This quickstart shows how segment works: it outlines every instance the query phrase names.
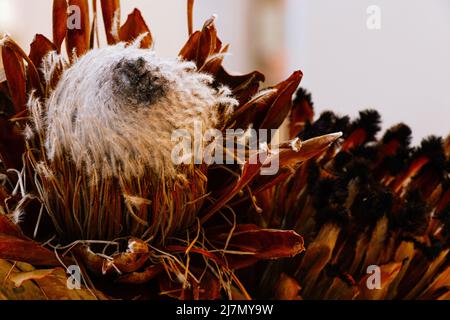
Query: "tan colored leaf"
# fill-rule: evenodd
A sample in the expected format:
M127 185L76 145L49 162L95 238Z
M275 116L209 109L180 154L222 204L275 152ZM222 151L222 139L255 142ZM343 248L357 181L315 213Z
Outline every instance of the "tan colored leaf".
M11 273L11 275L9 278L14 284L16 288L22 287L23 283L29 281L42 279L52 274L55 270L56 269L50 269L46 270L36 270L28 272L19 272Z

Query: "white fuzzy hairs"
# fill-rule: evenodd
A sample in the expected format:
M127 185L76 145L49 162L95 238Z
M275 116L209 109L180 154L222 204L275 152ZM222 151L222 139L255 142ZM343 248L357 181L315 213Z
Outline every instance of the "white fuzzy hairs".
M223 119L223 112L230 113L237 103L230 95L230 90L224 86L215 90L212 86L213 79L208 75L197 72L195 64L177 59L170 60L159 58L153 51L123 44L93 50L77 60L72 66L63 73L62 77L47 103L46 132L45 146L49 160L66 159L73 161L79 169L86 170L87 175L101 177L120 177L128 180L138 177L149 171L159 177L173 177L178 174L176 166L172 163L171 153L175 143L170 140L174 130L183 129L193 132L193 121L201 121L204 131L217 127Z

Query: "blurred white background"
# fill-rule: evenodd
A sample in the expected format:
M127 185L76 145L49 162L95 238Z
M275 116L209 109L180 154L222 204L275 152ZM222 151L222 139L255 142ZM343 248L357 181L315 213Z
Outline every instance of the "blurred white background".
M312 92L317 111L331 109L343 114L357 115L357 111L366 108L376 108L382 113L385 128L398 122L405 122L413 128L415 142L430 134L448 135L450 131L450 0L220 0L197 0L195 10L195 28L200 28L205 20L215 13L219 15L217 24L222 41L231 44L231 55L226 62L227 68L238 73L257 69L267 74L269 84L282 80L295 70L300 68L304 73L303 86ZM156 40L156 49L162 56L175 56L187 38L186 0L122 0L122 21L134 7L140 8ZM0 0L0 31L8 31L26 50L35 33L42 33L51 38L51 12L52 0ZM366 10L371 5L377 5L381 11L381 30L368 30L366 23L368 16Z

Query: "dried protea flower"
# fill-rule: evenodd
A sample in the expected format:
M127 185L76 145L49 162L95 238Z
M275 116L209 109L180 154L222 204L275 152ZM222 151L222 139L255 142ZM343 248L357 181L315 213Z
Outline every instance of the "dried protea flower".
M139 11L135 10L121 27L119 1L101 1L108 46L101 49L96 44L96 22L91 31L88 1L53 0L53 41L37 34L28 56L8 35L0 35L5 78L0 80L0 254L1 299L106 299L110 298L145 299L163 296L179 299L449 299L449 253L450 225L449 140L433 137L425 140L419 148L410 148L411 129L402 124L390 129L381 140L376 139L382 117L374 110L363 111L355 122L327 111L315 120L311 95L299 86L303 74L297 71L279 85L259 90L265 76L258 72L237 76L230 75L221 65L228 48L218 38L213 16L195 33L192 22L193 0L188 1L189 39L175 60L161 59L152 49L153 38ZM193 131L192 121L198 120L202 133L208 130L278 130L286 119L290 120L290 141L269 148L270 139L258 149L245 139L245 161L227 165L199 163L177 164L171 158L174 145L170 135L178 129ZM66 29L68 4L80 6L82 29ZM75 293L66 287L65 271L71 274L75 267L83 274L83 288ZM280 170L273 175L262 175L262 169L276 162ZM380 280L375 291L369 284L373 270L379 271ZM64 40L67 48L67 60L61 49ZM255 162L249 161L255 154L264 160ZM21 296L13 287L24 287ZM92 12L98 14L95 0Z
M200 135L213 128L218 132L237 129L273 130L279 128L288 115L294 94L303 75L298 71L277 86L259 91L264 76L258 72L237 76L230 75L221 65L227 49L218 38L213 18L207 21L201 31L192 32L192 17L189 21L190 38L175 60L160 59L152 49L152 36L139 11L135 10L121 27L118 2L101 1L109 47L95 48L96 29L90 31L88 3L84 1L70 1L81 7L82 30L64 29L68 4L65 0L55 0L53 8L53 41L37 34L28 56L8 35L2 35L1 42L6 81L2 82L1 107L4 114L0 147L4 184L1 189L0 236L0 258L31 263L12 269L6 283L22 284L32 279L47 298L106 298L102 293L123 298L148 298L159 294L181 299L251 298L246 287L236 275L236 271L247 268L260 260L297 256L304 250L303 237L290 230L268 229L263 225L250 224L239 212L239 198L252 193L249 185L253 182L263 189L275 183L273 177L261 176L262 169L276 161L282 171L292 170L330 146L341 135L335 133L304 141L297 139L281 144L272 150L267 143L259 150L244 139L246 160L232 165L174 162L172 134L180 129L192 135L195 121L200 124ZM61 281L61 272L56 269L37 270L22 274L19 270L60 266L81 268L86 289L80 296L74 297ZM69 60L60 50L65 39ZM128 284L128 290L115 290L117 285ZM248 161L256 155L264 159L256 162ZM193 1L188 1L191 16ZM14 298L14 292L6 290Z
M171 137L176 130L187 130L193 137L195 121L199 123L203 133L224 124L237 102L229 96L230 90L225 87L216 89L211 86L213 77L196 71L194 63L178 60L162 60L151 50L120 44L92 50L80 58L62 74L61 79L44 106L33 100L36 115L35 124L43 122L42 132L37 132L45 141L46 161L37 163L36 168L41 181L41 195L61 236L72 241L79 239L92 239L112 240L123 236L150 237L154 240L161 240L183 227L192 224L207 192L206 167L192 164L176 166L171 158L176 142ZM67 202L81 204L76 207L66 207ZM64 195L57 196L63 186L67 188ZM44 120L39 110L43 107L46 111Z

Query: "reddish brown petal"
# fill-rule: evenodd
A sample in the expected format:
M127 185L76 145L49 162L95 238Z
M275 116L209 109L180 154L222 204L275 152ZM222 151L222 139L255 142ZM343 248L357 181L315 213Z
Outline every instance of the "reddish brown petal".
M80 21L80 28L69 28L69 23L73 19L72 15L76 12L69 12L70 15L68 16L69 22L64 22L67 27L67 37L66 41L67 51L70 58L72 58L74 49L78 57L83 55L87 52L89 48L90 38L90 26L89 9L88 0L69 0L69 6L77 6L80 10L81 16L79 17Z
M56 47L58 52L60 52L62 43L66 37L67 31L67 9L68 5L67 4L67 0L54 0L53 5L53 42Z
M220 55L216 55L209 58L207 60L204 65L203 65L199 71L202 72L210 74L214 76L218 73L222 65L224 59L224 55L228 50L229 46L227 45L222 50Z
M120 28L120 40L129 43L133 42L137 38L141 35L147 34L141 42L141 48L150 48L153 43L153 39L150 30L144 20L141 13L137 8L128 16L126 23Z
M226 85L232 89L234 96L238 99L241 104L245 104L247 102L259 91L260 83L265 81L265 77L261 72L255 71L249 74L245 75L238 75L240 76L231 75L221 66L216 76L216 80L218 83Z
M216 17L212 17L205 22L201 35L197 51L196 62L199 69L203 66L210 55L214 54L217 47L217 31L214 22Z
M298 146L297 150L290 148L280 148L279 159L279 164L281 168L286 168L288 167L293 168L302 163L320 154L328 148L342 136L342 133L334 133L318 137L302 142L301 143L299 139L297 144Z
M56 50L56 46L47 38L41 34L37 34L34 39L30 46L30 52L29 57L30 59L38 70L40 76L41 82L44 86L44 76L41 69L41 66L44 59L49 53Z
M19 227L15 224L8 218L5 216L0 214L0 234L17 237L20 238L24 238L24 237Z
M236 128L248 128L250 124L258 124L262 122L264 118L264 116L270 108L273 103L278 95L278 91L275 89L262 92L240 107L236 110L229 121L229 124Z
M194 32L189 38L187 42L181 50L179 54L180 58L187 61L193 61L196 57L199 44L202 33L199 31Z
M104 23L106 35L108 44L111 45L116 44L119 40L114 33L116 31L118 32L120 28L120 0L101 0L101 4L102 12ZM119 14L116 17L116 11ZM117 20L114 19L117 18Z
M13 49L8 46L4 46L2 49L2 56L5 74L8 81L8 85L11 97L14 103L16 113L19 113L25 109L27 100L26 81L25 70L23 60Z
M279 84L276 88L278 90L279 94L276 100L269 110L263 122L259 128L262 129L278 129L284 121L288 115L291 109L292 103L292 96L296 91L299 85L303 75L300 71L295 71L292 76L285 81Z
M54 253L46 249L35 242L31 240L25 239L3 234L0 234L0 259L25 262L29 263L35 266L59 266L60 264L56 257Z
M238 226L232 235L229 244L229 249L237 250L248 253L252 253L254 258L259 259L272 259L293 257L299 254L305 250L303 238L293 231L262 229L256 226L250 225L245 225L243 226ZM225 243L229 237L229 233L226 232L215 236L212 235L210 239L217 243Z

